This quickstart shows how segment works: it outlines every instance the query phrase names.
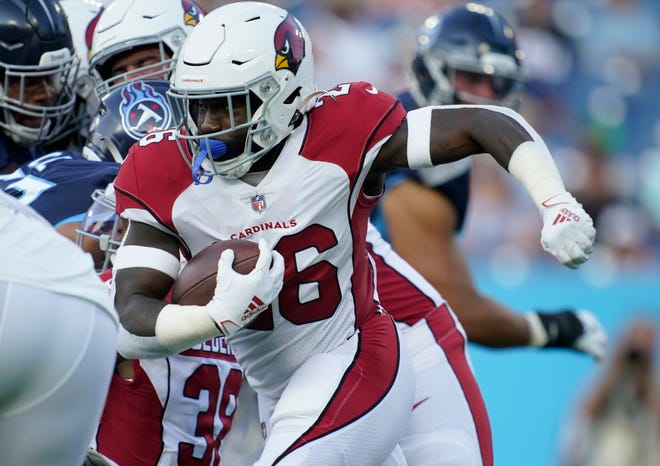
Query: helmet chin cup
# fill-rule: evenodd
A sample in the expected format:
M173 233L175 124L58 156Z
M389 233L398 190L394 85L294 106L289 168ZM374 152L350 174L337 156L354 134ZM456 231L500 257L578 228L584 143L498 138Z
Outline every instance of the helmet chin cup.
M207 139L202 142L202 147L198 154L195 157L192 166L192 177L196 184L207 184L212 180L213 172L202 169L202 164L204 160L209 159L212 161L218 161L227 155L227 146L223 141L217 140L211 140ZM203 181L202 177L206 177Z

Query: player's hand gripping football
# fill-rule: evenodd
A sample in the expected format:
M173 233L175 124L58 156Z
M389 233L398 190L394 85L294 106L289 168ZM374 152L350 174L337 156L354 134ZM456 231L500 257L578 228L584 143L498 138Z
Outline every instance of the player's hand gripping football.
M265 240L261 239L258 244L260 253L254 269L247 275L241 274L233 270L234 251L230 249L224 250L219 259L214 297L206 306L207 310L221 332L226 336L230 335L247 325L266 309L279 293L283 285L284 261L279 253L270 249Z
M541 238L541 243L545 251L553 255L559 262L568 267L574 269L588 260L592 252L596 232L594 228L592 219L570 193L565 192L544 201L541 208L543 223Z

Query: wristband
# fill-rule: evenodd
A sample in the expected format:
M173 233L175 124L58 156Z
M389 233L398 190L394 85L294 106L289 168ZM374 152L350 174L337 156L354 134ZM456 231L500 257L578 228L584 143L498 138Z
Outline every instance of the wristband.
M554 161L546 145L541 141L527 141L519 145L514 151L510 159L508 166L508 170L518 181L522 183L539 208L543 205L543 202L557 195L566 191L561 177Z
M525 316L529 324L530 332L530 346L543 347L552 347L563 348L572 347L580 336L584 334L584 327L574 311L566 310L559 312L529 312Z
M544 347L548 342L548 335L543 325L539 316L536 312L527 312L524 316L527 321L529 328L530 334L530 338L528 344L529 346L538 347Z
M222 334L220 330L209 314L205 306L166 304L161 310L156 320L155 329L155 334L160 345L168 349L174 354L190 348L195 345Z

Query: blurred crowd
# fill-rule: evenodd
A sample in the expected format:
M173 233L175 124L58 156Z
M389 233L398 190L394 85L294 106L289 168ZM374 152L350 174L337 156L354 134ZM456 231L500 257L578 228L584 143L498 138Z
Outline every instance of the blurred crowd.
M640 272L657 273L660 268L660 183L660 87L660 4L652 0L538 0L486 1L481 2L500 12L514 25L530 77L519 110L545 139L557 161L567 185L595 220L598 233L597 247L585 273L596 274L601 285L615 279L619 273ZM405 89L407 67L414 45L415 33L425 18L459 2L438 0L282 0L273 2L289 9L305 24L314 41L318 84L321 89L334 87L337 83L356 80L370 81L382 90L395 94ZM520 187L487 157L477 157L473 174L480 181L472 183L474 191L463 242L468 254L476 260L498 263L500 256L513 263L518 257L524 270L530 260L551 261L538 245L539 215ZM206 1L208 8L225 2ZM495 216L506 221L494 221Z
M597 375L592 378L572 411L572 418L566 426L561 441L561 465L566 466L619 466L623 465L650 466L660 464L660 373L656 356L658 348L658 333L657 322L652 317L640 315L628 323L619 333L613 349Z

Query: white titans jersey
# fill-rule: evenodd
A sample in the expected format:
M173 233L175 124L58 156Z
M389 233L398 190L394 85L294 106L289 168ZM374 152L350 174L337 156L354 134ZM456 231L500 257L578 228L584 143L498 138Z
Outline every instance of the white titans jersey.
M96 303L104 309L117 321L117 316L106 287L96 274L91 256L85 253L73 242L56 232L50 224L33 210L6 193L0 191L0 265L0 280L19 283L65 295L77 296Z

